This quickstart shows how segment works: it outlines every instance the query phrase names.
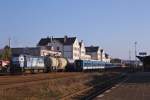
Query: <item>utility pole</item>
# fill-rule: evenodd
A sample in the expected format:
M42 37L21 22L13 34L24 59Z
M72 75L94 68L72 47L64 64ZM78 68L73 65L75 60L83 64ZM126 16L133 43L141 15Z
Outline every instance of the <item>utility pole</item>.
M133 43L135 44L135 69L137 66L137 57L136 59L137 53L137 42Z
M131 61L131 50L129 48L129 61Z
M11 43L11 38L9 36L8 41L8 45L10 49Z
M131 60L131 50L129 48L129 67L130 71L132 71Z
M133 43L135 44L135 60L136 62L137 50L137 42Z

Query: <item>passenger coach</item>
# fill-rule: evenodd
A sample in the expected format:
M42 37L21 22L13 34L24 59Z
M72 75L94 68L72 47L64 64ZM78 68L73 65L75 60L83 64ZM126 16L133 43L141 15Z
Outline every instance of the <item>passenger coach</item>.
M97 69L101 70L105 69L105 62L94 60L76 60L75 63L76 71L80 71L91 70L99 70Z

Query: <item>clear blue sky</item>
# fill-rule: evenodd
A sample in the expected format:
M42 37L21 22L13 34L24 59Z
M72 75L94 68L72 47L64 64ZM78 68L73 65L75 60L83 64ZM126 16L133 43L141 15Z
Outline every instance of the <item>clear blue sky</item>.
M131 49L132 57L133 59L134 49L134 41L138 41L138 51L145 51L149 52L150 48L149 44L150 42L150 0L0 0L0 47L2 48L7 42L9 37L11 36L12 46L35 46L40 39L40 38L49 36L60 37L66 34L70 36L77 36L80 40L82 39L88 45L98 45L104 48L108 53L114 57L120 57L126 59L129 57L129 49Z

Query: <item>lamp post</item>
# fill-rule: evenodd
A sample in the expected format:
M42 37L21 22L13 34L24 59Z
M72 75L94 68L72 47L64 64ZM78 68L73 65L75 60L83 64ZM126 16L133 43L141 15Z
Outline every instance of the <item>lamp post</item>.
M129 67L131 70L131 52L129 48Z
M11 38L8 38L8 45L10 49L11 43Z
M135 44L135 67L137 67L137 57L136 59L137 53L137 42L133 43Z

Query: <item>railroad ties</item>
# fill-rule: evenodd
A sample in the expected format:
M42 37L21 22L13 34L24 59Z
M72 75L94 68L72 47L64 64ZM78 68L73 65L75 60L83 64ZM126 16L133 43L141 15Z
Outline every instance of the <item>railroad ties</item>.
M79 91L75 93L61 98L61 100L78 99L76 100L91 100L98 96L99 95L102 97L104 95L100 95L101 94L105 92L105 91L108 92L109 92L109 89L113 87L118 83L125 79L126 75L124 74L120 74L120 75L112 79L106 81L101 84L97 84L94 86L92 86L83 90Z

